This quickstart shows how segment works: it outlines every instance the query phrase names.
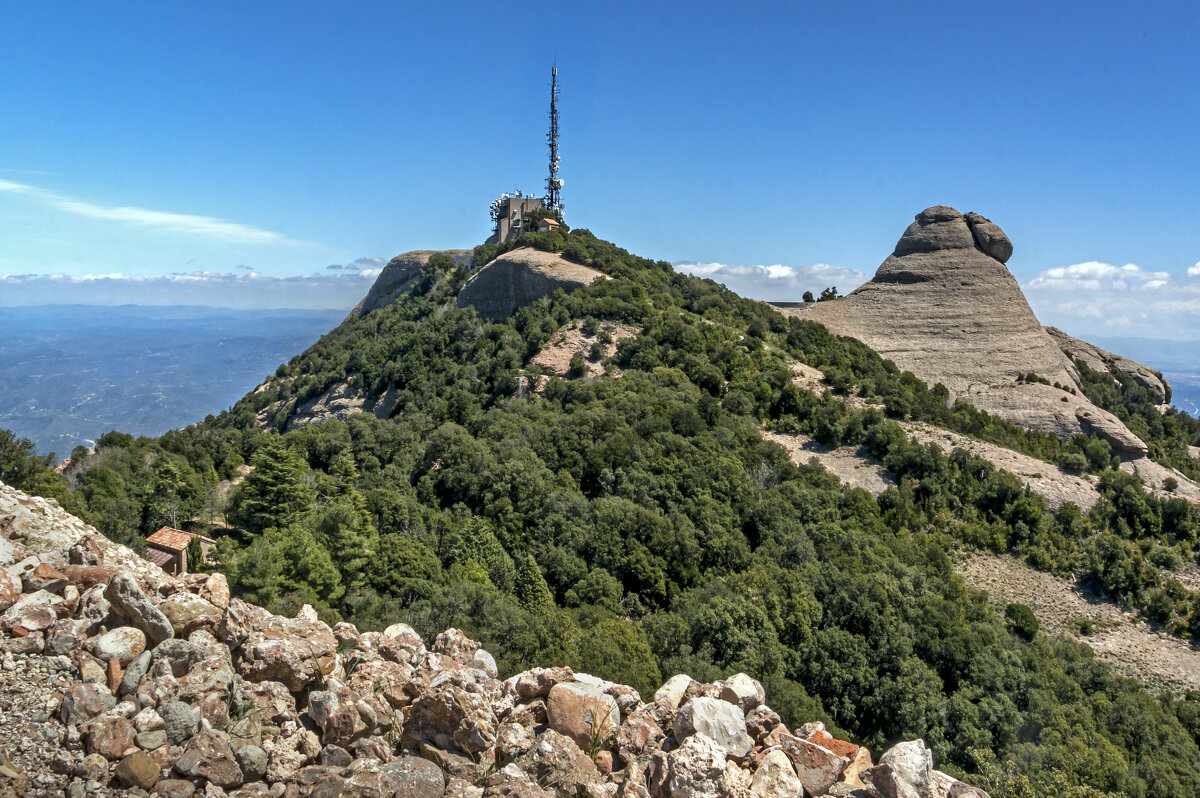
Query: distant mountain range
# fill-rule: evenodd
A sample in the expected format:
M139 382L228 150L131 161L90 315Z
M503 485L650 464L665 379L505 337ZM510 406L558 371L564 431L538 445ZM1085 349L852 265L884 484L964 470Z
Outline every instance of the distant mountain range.
M345 310L233 310L210 307L51 305L0 309L0 426L35 442L40 452L67 456L76 445L87 444L110 429L153 437L173 428L193 423L228 407L294 355L304 350L345 316Z
M5 387L0 399L0 426L35 442L40 452L67 456L76 445L87 444L112 428L138 435L157 435L227 408L285 362L308 347L345 317L345 310L238 310L191 306L134 306L51 305L0 309L0 380ZM1173 405L1194 416L1200 416L1200 343L1089 336L1098 345L1161 370L1174 387Z

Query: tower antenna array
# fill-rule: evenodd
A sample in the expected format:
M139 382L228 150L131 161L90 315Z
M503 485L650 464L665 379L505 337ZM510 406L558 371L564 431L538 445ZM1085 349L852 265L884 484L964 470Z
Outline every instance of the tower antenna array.
M557 69L556 64L552 67L552 77L550 103L550 125L548 134L549 152L549 174L547 182L547 189L546 202L547 208L561 217L562 206L560 193L564 181L558 177L559 157L558 150L559 138L557 100L558 95L557 76Z

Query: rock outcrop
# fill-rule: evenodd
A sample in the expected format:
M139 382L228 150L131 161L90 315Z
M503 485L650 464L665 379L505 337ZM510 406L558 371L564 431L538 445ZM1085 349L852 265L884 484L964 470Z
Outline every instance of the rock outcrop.
M1094 371L1110 374L1120 382L1130 379L1156 396L1158 405L1169 406L1172 395L1172 390L1170 385L1159 371L1119 355L1109 352L1072 336L1052 326L1044 328L1066 356L1074 361L1081 361ZM1072 366L1072 374L1077 377L1076 370Z
M502 796L612 798L784 798L829 795L881 798L903 795L942 798L985 794L936 770L922 741L898 744L873 767L869 750L831 736L819 722L789 730L769 707L763 685L744 673L710 684L675 675L645 704L634 689L562 667L536 668L499 681L492 656L458 630L445 630L429 646L405 623L380 632L363 632L348 622L329 627L307 606L288 619L230 596L220 574L169 577L128 549L112 543L50 502L0 484L0 573L38 573L40 578L22 580L20 597L0 614L0 745L0 794L72 796L121 794L224 798L403 796L407 798L498 798ZM168 623L171 603L212 608L197 617L213 618L191 630Z
M479 315L494 320L506 318L516 310L540 298L552 295L558 289L571 290L604 278L602 273L590 268L570 262L555 254L527 248L516 249L499 256L478 270L461 289L457 301L459 307L473 306Z
M1115 451L1127 456L1144 456L1148 447L1116 417L1092 404L1080 392L1074 367L1054 338L1038 321L1005 263L1012 253L1012 243L998 226L978 214L965 214L946 206L934 206L919 213L872 279L842 299L779 308L781 313L819 322L836 334L854 337L930 384L942 383L951 394L1021 426L1047 431L1064 438L1079 433L1094 433L1109 441ZM1031 373L1048 384L1023 379Z
M366 296L350 313L347 318L354 319L393 302L413 285L423 268L434 255L442 254L452 256L456 262L470 261L473 251L462 249L450 250L420 250L403 253L392 258L377 278Z

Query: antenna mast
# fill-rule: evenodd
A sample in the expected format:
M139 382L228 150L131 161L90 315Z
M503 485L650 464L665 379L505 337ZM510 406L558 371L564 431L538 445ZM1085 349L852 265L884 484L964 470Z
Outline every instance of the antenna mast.
M558 150L559 139L557 101L558 94L557 77L557 69L556 64L552 68L552 76L550 106L550 124L548 136L549 150L549 174L547 182L547 193L546 200L547 208L561 218L562 205L560 193L563 182L558 176L559 157Z

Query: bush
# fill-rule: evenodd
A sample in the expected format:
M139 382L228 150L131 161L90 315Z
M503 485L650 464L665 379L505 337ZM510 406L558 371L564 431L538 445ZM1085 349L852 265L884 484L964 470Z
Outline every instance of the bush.
M1037 619L1033 612L1028 606L1018 603L1011 603L1006 606L1005 615L1009 622L1010 629L1027 641L1031 641L1037 634L1039 627Z

